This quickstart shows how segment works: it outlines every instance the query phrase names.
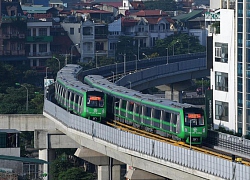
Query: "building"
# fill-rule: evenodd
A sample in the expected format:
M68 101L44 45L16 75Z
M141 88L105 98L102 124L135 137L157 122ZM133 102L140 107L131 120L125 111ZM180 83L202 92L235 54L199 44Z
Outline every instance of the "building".
M249 4L249 2L245 0L221 0L218 7L214 6L218 3L211 2L213 5L213 9L217 9L207 18L207 21L214 21L210 27L211 30L209 35L213 36L213 67L211 70L211 86L213 89L213 102L214 122L215 128L222 127L243 135L250 135L250 78L249 74L250 58L249 42L250 38L248 34L250 30L250 19L247 11Z
M26 30L27 30L27 19L24 15L20 5L18 2L12 2L0 1L0 57L1 61L23 62L27 61L25 54Z

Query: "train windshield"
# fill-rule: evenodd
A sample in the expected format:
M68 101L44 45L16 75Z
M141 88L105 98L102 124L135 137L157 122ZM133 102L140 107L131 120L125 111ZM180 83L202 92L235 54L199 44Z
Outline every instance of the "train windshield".
M90 95L90 93L87 97L87 107L93 107L97 108L100 107L104 107L104 101L103 96L98 96Z
M184 118L185 116L184 122L185 120L185 126L204 126L205 124L204 115L205 114L201 111L194 112L196 111L192 112L187 112L183 113L185 114Z

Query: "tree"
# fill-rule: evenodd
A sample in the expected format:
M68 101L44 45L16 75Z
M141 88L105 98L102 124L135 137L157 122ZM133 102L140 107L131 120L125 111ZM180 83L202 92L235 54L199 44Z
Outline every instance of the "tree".
M93 175L90 173L85 172L83 168L75 167L73 167L71 168L66 171L62 172L59 174L59 178L57 179L64 180L91 180L93 179Z
M198 38L194 36L190 36L187 34L176 34L178 35L174 35L167 37L167 38L156 41L156 44L154 48L160 55L161 56L166 56L166 47L168 50L168 54L170 55L175 54L183 54L200 52L204 52L206 48L205 46L200 45L199 40Z
M66 159L63 158L63 156L59 156L56 160L53 161L50 167L50 170L52 177L53 180L58 180L60 173L66 171L74 165Z
M177 10L177 5L175 1L173 0L159 0L157 1L145 1L144 4L146 8L147 9L151 10L160 9L164 11L172 11Z

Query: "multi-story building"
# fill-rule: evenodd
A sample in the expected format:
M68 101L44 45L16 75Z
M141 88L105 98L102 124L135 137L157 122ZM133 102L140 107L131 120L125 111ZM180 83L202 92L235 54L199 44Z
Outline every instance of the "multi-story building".
M53 16L57 14L57 10L53 8L49 7L38 7L22 6L23 11L26 13L27 17L27 35L26 50L26 54L30 61L30 66L45 66L46 64L46 60L52 58L52 53L50 49L51 47L51 43L53 40L53 36L51 36L51 34L50 30L52 26Z
M24 15L20 5L18 2L14 2L0 1L0 60L3 61L22 62L27 60L25 53L26 32L27 28L26 21L27 21L25 16Z
M243 135L250 135L250 75L249 77L250 55L249 44L250 38L248 34L250 33L250 27L249 8L250 3L246 0L221 0L219 4L212 1L213 9L218 9L218 10L206 20L218 19L209 27L215 30L209 35L213 35L213 67L211 71L211 86L213 89L213 102L214 122L215 128L221 126Z

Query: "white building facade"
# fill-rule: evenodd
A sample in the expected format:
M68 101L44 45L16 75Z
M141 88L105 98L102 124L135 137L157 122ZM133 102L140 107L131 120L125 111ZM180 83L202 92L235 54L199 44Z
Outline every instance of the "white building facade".
M215 128L221 126L240 134L245 135L250 135L250 35L250 0L220 0L220 34L213 34L214 47L213 58L214 56L213 68L211 71L211 85L213 89L213 94L214 122Z

